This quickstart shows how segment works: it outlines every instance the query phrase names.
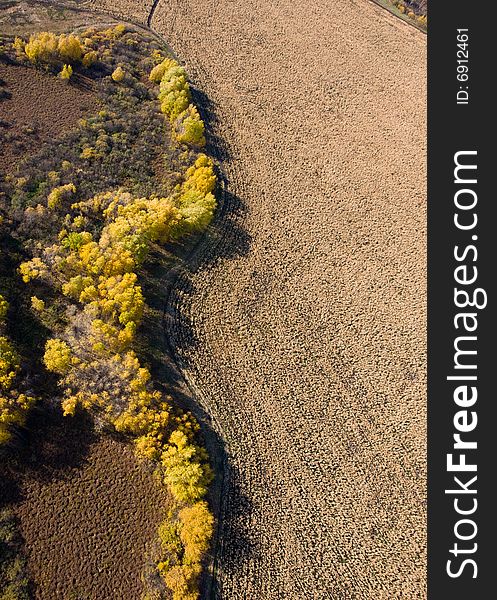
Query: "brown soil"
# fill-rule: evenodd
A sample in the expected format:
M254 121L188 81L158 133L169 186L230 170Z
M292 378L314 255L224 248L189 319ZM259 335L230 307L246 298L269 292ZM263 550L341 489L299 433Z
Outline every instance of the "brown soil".
M11 172L15 163L32 152L36 152L42 143L52 141L59 135L76 124L78 119L97 108L96 94L76 80L69 84L52 75L30 67L10 65L0 62L0 90L4 92L3 99L0 95L0 171Z
M89 425L78 418L68 420L55 413L49 417L38 418L31 426L36 432L31 444L32 456L28 462L28 470L19 483L21 499L16 506L28 555L28 565L36 590L35 597L40 600L70 599L107 600L139 599L142 589L140 578L146 563L147 554L156 537L157 526L164 517L168 502L165 492L145 465L136 462L131 447L107 437L93 434Z
M230 463L224 490L217 561L218 596L226 599L409 600L426 598L425 312L426 36L375 6L364 1L296 2L292 0L160 1L151 22L181 57L194 81L212 102L213 134L225 143L226 205L218 221L222 237L204 241L199 269L181 282L175 299L177 318L168 331L188 378L225 441Z

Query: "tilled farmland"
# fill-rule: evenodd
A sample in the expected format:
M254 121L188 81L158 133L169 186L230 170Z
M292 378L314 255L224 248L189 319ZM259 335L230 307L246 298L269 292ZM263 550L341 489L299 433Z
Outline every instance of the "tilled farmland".
M21 533L27 549L29 571L34 581L33 598L40 600L103 598L109 599L139 598L142 590L141 576L152 556L154 533L171 501L155 479L150 468L136 460L130 446L107 436L98 436L92 429L89 420L67 420L57 411L44 409L32 422L31 450L25 450L24 467L14 478L15 485L10 485L10 494L15 489L22 500L15 508L21 524Z
M108 2L108 9L151 25L173 48L199 90L197 99L210 126L211 150L218 159L225 184L216 223L191 256L189 271L180 274L170 299L167 335L185 379L225 445L227 460L222 479L221 507L214 563L216 596L228 599L416 599L425 597L426 540L425 535L425 177L425 35L366 1L306 2L160 0L156 3Z

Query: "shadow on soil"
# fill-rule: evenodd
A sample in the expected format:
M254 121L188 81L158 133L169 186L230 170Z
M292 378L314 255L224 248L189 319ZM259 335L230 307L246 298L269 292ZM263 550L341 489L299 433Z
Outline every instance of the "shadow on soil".
M2 449L0 473L1 483L0 507L17 503L23 500L22 485L23 479L34 479L45 482L71 477L71 470L79 468L85 464L90 447L97 439L91 420L87 415L82 414L74 419L64 418L58 404L48 401L43 401L32 410L25 427L15 433L14 441L7 451Z
M223 140L217 135L216 126L218 119L214 105L203 91L197 88L191 87L194 105L198 108L205 125L206 137L207 143L206 148L206 152L220 163L227 163L231 158L228 150Z
M248 253L251 239L241 225L246 208L242 200L231 192L223 173L218 171L219 186L216 195L219 205L213 222L202 236L162 249L158 248L152 253L142 274L141 282L148 307L141 330L139 351L150 366L154 380L185 410L190 410L200 422L203 436L216 476L211 489L209 500L217 519L218 530L214 538L211 560L212 568L205 573L202 588L202 599L221 598L221 591L215 577L218 570L231 571L231 565L223 564L224 556L237 556L237 568L255 554L256 549L248 534L240 524L251 511L251 502L242 492L238 482L240 478L230 463L223 440L213 428L211 417L184 378L181 372L182 357L187 349L199 347L200 343L192 329L190 317L182 309L187 302L177 302L177 291L181 290L183 297L192 295L196 292L191 275L200 269L208 270L209 266L221 260L228 260ZM213 106L203 92L195 88L193 92L194 101L206 125L207 153L220 164L227 164L231 158L228 150L216 133L217 117ZM221 546L230 545L230 552L221 551Z

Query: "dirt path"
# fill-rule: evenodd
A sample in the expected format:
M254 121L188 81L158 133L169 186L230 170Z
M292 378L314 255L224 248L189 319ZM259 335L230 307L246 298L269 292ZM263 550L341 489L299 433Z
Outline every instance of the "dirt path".
M169 333L185 373L226 444L230 466L226 473L217 559L217 596L226 599L413 600L425 597L425 67L426 36L364 0L294 2L290 0L159 0L150 22L184 62L193 80L211 101L212 137L222 140L223 167L228 186L224 207L191 276L182 279L172 302L178 318Z

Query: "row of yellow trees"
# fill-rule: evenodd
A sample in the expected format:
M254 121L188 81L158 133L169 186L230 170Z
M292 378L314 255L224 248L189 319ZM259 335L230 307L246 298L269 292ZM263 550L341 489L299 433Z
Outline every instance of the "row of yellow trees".
M44 248L40 255L20 265L19 271L26 284L33 279L43 279L61 292L71 305L67 327L61 336L47 340L44 356L45 367L59 376L64 415L74 415L78 409L90 410L96 420L132 438L137 455L155 461L174 502L168 518L159 528L162 556L157 567L175 600L195 600L198 596L198 580L213 531L213 517L204 499L212 476L206 451L194 441L199 427L192 415L175 410L170 398L155 389L148 369L141 364L133 349L137 329L142 319L145 303L137 272L146 259L152 244L168 242L204 229L212 219L217 204L213 193L216 181L212 159L199 153L170 196L136 197L120 188L74 203L78 190L72 182L54 188L48 193L45 212L69 210L56 243ZM150 80L160 84L159 95L161 109L170 124L173 140L196 150L205 144L204 125L193 103L185 71L174 61L166 58L151 71ZM91 43L86 44L77 36L42 33L31 37L29 42L16 41L17 46L32 62L68 65L85 62ZM0 372L5 371L6 388L16 368L15 355L3 350L4 338L0 339ZM16 422L20 422L33 400L18 396ZM33 295L31 304L36 311L46 311L45 302ZM9 422L2 405L2 426L6 432ZM125 78L117 76L112 78L118 83Z
M175 138L178 142L200 147L205 146L204 124L196 108L192 102L191 93L185 70L173 60L167 58L150 71L150 80L160 85L159 99L161 103L161 110L169 120Z
M62 67L60 71L59 76L64 79L69 79L72 75L74 65L81 64L85 67L89 67L97 61L97 53L90 48L86 47L83 41L77 36L73 34L68 35L64 34L57 35L52 32L42 32L31 35L29 41L25 42L22 38L16 37L14 43L14 47L20 56L24 55L34 64L43 64L50 65L54 67Z
M199 426L190 415L178 415L172 410L171 399L154 390L149 370L143 366L131 348L143 314L144 300L136 271L146 258L152 243L177 239L186 233L204 228L211 220L216 203L212 193L215 182L212 161L202 153L186 172L184 182L173 198L133 198L130 194L119 190L99 195L89 200L71 205L75 215L70 226L59 233L59 242L45 249L42 255L20 265L20 272L25 282L35 278L47 279L72 301L77 309L63 339L55 338L47 342L44 359L46 367L59 375L64 396L62 403L64 414L73 415L79 406L91 411L96 418L133 437L137 455L159 462L163 479L175 501L175 529L178 538L174 553L166 544L164 560L159 563L159 569L176 600L197 598L197 580L201 570L201 561L212 535L213 519L203 498L207 492L212 476L206 452L193 441ZM80 231L81 218L98 213L104 224L97 240L89 231ZM48 196L48 207L57 205L65 190L56 187Z

